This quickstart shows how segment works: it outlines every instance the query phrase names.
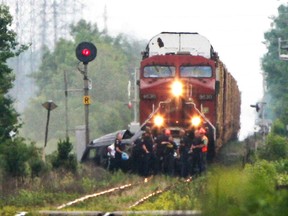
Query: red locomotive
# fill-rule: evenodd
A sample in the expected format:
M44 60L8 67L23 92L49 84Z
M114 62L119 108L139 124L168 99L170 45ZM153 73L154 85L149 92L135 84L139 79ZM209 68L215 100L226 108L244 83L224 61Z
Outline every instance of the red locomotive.
M237 138L240 127L240 104L241 102L239 89L235 80L221 61L208 40L204 37L197 33L175 32L162 32L151 39L143 53L140 70L139 94L140 100L140 122L141 126L148 125L153 128L169 128L176 138L180 128L191 131L201 126L208 129L209 142L208 149L208 158L212 159L215 153L221 146L224 143L231 139Z
M181 128L191 132L191 135L196 128L205 127L207 130L207 135L209 139L208 146L207 159L213 159L215 153L223 144L232 139L236 139L240 128L240 94L237 83L221 61L208 40L204 37L197 33L175 32L162 32L151 39L143 53L143 58L141 62L139 85L139 101L140 124L136 124L136 129L119 131L123 134L123 142L131 146L141 135L145 126L149 126L153 129L170 129L174 138L178 136ZM107 157L107 146L114 142L117 131L94 140L87 146L82 156L82 160L88 159L90 150L96 150L95 157L100 164L105 164Z

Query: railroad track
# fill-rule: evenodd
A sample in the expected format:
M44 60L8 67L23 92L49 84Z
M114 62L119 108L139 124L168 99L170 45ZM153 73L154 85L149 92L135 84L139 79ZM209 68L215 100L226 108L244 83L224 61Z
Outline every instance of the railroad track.
M89 199L98 197L113 193L132 190L133 187L145 184L149 184L149 183L153 177L149 177L151 178L146 178L142 181L137 182L123 185L116 187L111 188L103 191L87 195L84 196L56 207L57 210L47 211L48 210L43 211L39 211L39 214L44 215L93 215L102 216L107 215L105 216L112 215L201 215L201 212L193 210L189 211L180 211L182 210L174 211L134 211L133 208L144 203L149 200L153 197L157 196L169 190L170 190L176 186L175 184L168 185L161 189L160 186L152 192L141 198L127 208L131 210L125 211L104 212L102 211L68 211L62 210L68 207L85 201ZM192 179L190 178L183 181L189 183Z
M166 186L164 189L155 191L156 192L153 192L142 198L133 204L134 205L129 206L129 208L132 208L137 206L143 203L153 197L161 194L164 192L169 190L173 188L174 187L176 186L174 185L168 185L170 186ZM192 178L189 178L184 181L184 182L188 182L192 181Z
M124 190L127 188L134 186L134 184L127 184L125 185L121 185L123 186L116 187L100 192L88 195L86 195L80 198L74 200L65 204L63 204L57 207L58 210L65 208L65 207L73 205L91 198L97 197L103 195L115 192L115 191Z
M122 191L130 188L137 185L145 183L145 184L149 182L153 177L152 175L151 177L143 179L145 180L135 183L127 184L120 186L112 188L99 192L92 194L86 195L84 196L69 202L61 205L56 208L58 210L60 210L66 207L82 202L88 199L98 197L104 195L105 195L119 191ZM174 185L168 185L163 189L159 189L155 191L154 191L146 196L145 196L134 203L133 205L129 206L129 208L132 208L141 204L150 199L150 198L160 194L174 187ZM189 182L193 179L191 178L189 178L184 181L185 182Z
M140 184L147 183L153 178L151 177L149 178L145 178L144 181L139 181L141 182L127 184L112 188L99 192L87 195L84 196L69 202L61 205L56 208L58 210L60 210L66 207L76 204L80 202L82 202L88 199L98 197L104 195L105 195L119 191L122 191L132 187Z
M170 211L160 210L149 210L145 211L117 211L111 212L91 211L75 211L71 212L63 211L39 211L38 213L42 215L47 215L51 216L55 215L60 216L67 216L71 215L76 216L76 215L83 216L83 215L88 216L120 216L139 215L154 215L173 216L177 216L175 215L184 216L201 216L201 211L193 210L174 210Z

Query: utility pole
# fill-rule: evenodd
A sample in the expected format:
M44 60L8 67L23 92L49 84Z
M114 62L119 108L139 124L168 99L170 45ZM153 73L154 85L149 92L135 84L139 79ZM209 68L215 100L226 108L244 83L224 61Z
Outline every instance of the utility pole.
M89 106L91 103L90 97L89 94L89 86L88 88L89 81L87 73L88 73L87 66L87 64L84 64L84 74L83 72L84 79L83 77L84 83L84 90L83 101L85 109L85 129L86 145L88 145L90 140L89 129Z
M86 145L88 145L90 141L89 132L89 106L91 102L89 94L89 84L88 71L87 67L88 63L96 58L97 54L97 50L94 44L93 44L89 42L82 42L77 46L76 51L76 56L80 62L82 62L84 66L84 70L80 70L78 66L78 70L83 74L84 85L84 89L83 102L85 110L85 137Z
M66 71L64 71L64 86L65 90L64 88L65 96L65 119L66 135L66 140L69 137L68 132L69 128L67 127L69 127L68 116L68 90L67 75Z
M48 101L42 104L43 107L47 109L48 112L47 113L46 130L45 128L45 138L43 152L42 158L45 163L45 149L47 145L48 135L48 129L50 118L50 112L58 106L51 100Z

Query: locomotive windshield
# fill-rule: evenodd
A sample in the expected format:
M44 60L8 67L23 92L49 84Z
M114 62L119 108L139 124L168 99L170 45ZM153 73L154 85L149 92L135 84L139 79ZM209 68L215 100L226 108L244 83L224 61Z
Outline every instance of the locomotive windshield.
M144 67L144 69L143 76L147 78L159 78L174 77L175 75L176 68L173 66L166 66L154 65L150 65L152 66L148 66Z
M181 66L180 69L180 76L183 77L190 77L199 78L197 77L203 78L207 78L212 77L212 68L209 66Z

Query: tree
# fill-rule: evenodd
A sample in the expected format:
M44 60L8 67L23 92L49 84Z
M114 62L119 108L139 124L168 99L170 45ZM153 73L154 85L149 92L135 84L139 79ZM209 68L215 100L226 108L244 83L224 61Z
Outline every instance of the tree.
M280 38L283 40L288 40L288 6L281 5L278 9L278 17L273 17L272 28L271 30L265 33L265 43L267 46L268 52L262 57L262 67L265 73L267 86L267 92L265 95L265 101L268 102L267 106L268 110L272 111L273 117L281 119L286 126L288 123L288 62L283 60L279 59L278 50L278 39Z
M26 45L20 45L16 39L16 33L10 29L12 21L12 17L7 6L0 4L0 79L0 169L4 170L6 173L13 177L23 177L29 173L29 159L39 159L39 154L33 153L37 149L31 145L30 147L25 143L25 139L18 136L11 138L10 133L13 129L14 133L21 127L21 123L18 119L19 115L13 107L13 99L8 94L9 90L12 88L14 79L15 77L11 68L8 67L7 62L8 59L19 56L22 52L28 48ZM40 171L37 169L34 173L36 174Z
M13 177L24 177L29 174L28 173L28 166L27 162L29 158L29 153L27 145L25 143L23 138L17 138L17 139L11 142L6 142L4 146L0 149L3 155L4 166L6 173L10 174Z
M132 76L136 67L139 67L141 47L144 47L143 43L121 34L114 38L99 30L96 24L87 23L86 21L82 20L75 25L71 26L71 34L72 40L62 39L58 41L54 50L47 49L43 57L40 69L32 75L39 90L36 97L32 100L29 107L25 110L24 125L25 135L29 134L29 138L37 141L42 140L44 136L45 116L45 111L40 104L47 100L53 100L58 106L51 116L49 131L50 137L57 140L65 137L65 104L64 85L63 72L67 71L68 89L83 89L83 75L77 70L77 66L82 67L75 55L75 49L80 42L86 41L91 42L96 45L98 54L96 59L88 64L88 76L92 82L92 89L88 91L92 102L90 106L90 137L93 139L101 135L121 129L125 129L132 118L132 112L127 109L127 89L128 81ZM76 126L84 124L84 107L82 101L83 92L76 91L72 92L68 92L68 103L69 129L74 129Z
M21 45L19 45L16 40L16 33L8 28L12 25L12 17L9 13L9 10L7 6L0 4L0 27L1 31L0 36L0 146L6 139L10 139L9 132L13 129L19 127L19 124L17 127L18 119L17 121L18 114L13 107L13 102L12 98L7 95L8 91L12 88L12 84L15 77L14 76L11 69L8 67L7 62L8 59L19 55L19 54L28 47Z
M52 162L53 168L58 168L62 167L66 169L67 170L74 172L77 170L77 160L75 155L73 154L71 154L73 147L72 143L69 140L69 138L65 138L67 139L62 141L61 138L58 143L58 148L57 155L54 155L54 157L52 157Z

